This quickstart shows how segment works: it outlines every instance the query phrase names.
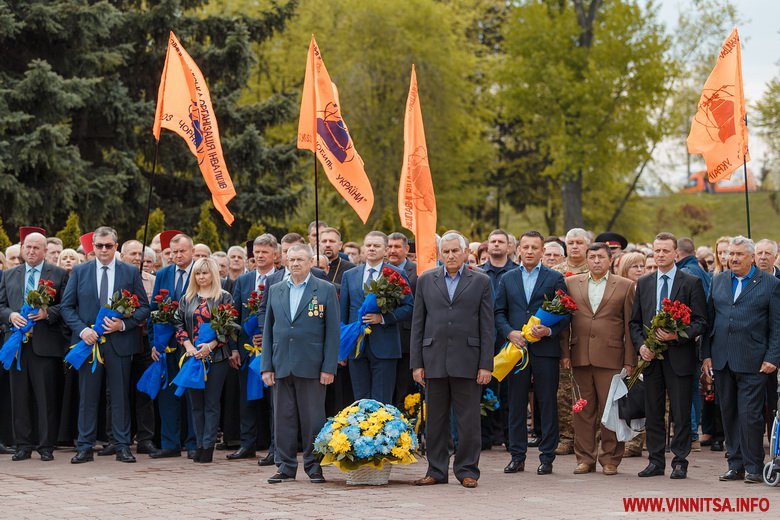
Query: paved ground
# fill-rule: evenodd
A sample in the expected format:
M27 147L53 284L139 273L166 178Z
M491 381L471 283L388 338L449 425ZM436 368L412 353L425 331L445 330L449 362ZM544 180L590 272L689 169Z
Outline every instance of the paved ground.
M95 457L95 463L70 465L71 451L56 451L54 462L44 463L37 459L14 463L5 455L0 462L0 518L75 518L139 519L194 518L318 519L340 518L382 520L389 519L466 518L470 519L521 518L604 518L624 516L639 517L646 514L624 512L623 497L708 497L712 498L763 497L770 501L769 518L776 518L780 509L780 488L737 482L721 483L716 476L726 469L723 454L705 450L692 454L688 480L672 481L667 476L641 479L635 475L646 463L646 459L632 458L624 460L618 476L607 477L599 473L579 476L573 475L574 456L558 457L552 476L535 475L537 450L529 450L528 472L505 476L502 470L509 458L503 450L484 451L481 463L482 477L476 490L463 489L452 476L449 484L422 488L409 487L409 482L424 475L426 467L424 459L415 465L393 468L390 485L381 487L346 487L344 475L334 468L324 469L328 484L314 485L303 478L291 483L268 485L265 479L273 473L273 468L259 468L254 461L226 461L223 452L214 453L221 459L210 465L197 465L183 458L156 460L140 455L136 464L121 464L110 458ZM648 514L656 518L702 518L719 517L744 518L746 513L717 514L667 513Z

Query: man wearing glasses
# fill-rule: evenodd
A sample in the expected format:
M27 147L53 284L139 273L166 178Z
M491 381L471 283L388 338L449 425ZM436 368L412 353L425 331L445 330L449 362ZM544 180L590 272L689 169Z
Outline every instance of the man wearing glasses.
M71 345L83 339L87 345L94 345L99 338L98 334L91 328L100 308L109 305L113 294L122 290L127 290L138 297L140 305L130 318L106 318L103 323L105 343L99 346L104 363L85 362L79 370L79 407L77 453L70 461L75 464L93 461L92 449L96 441L98 414L102 378L105 372L107 389L111 396L111 421L116 450L116 459L121 462L136 462L129 449L131 441L131 425L129 396L131 364L132 356L140 340L140 326L147 318L150 312L147 298L139 270L128 264L116 260L117 238L116 231L109 227L100 227L93 233L93 243L96 259L74 268L63 295L61 313L72 334Z

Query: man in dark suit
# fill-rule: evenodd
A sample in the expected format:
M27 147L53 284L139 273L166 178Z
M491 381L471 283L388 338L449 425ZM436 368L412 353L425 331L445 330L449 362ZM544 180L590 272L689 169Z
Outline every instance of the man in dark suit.
M184 444L190 458L195 455L196 445L194 428L192 424L191 407L187 403L189 393L183 398L175 396L175 387L170 385L161 389L158 395L158 404L160 416L160 449L149 455L153 458L181 457L182 431L181 423L184 415L187 419L186 438ZM157 310L157 304L153 299L163 290L168 290L168 296L175 301L181 301L188 287L193 264L193 240L188 235L180 233L169 239L172 262L157 272L150 305L151 310ZM179 360L184 353L184 349L173 336L166 349L166 360L169 380L173 380L179 372ZM148 326L150 345L154 340L154 327L150 320ZM152 347L151 357L156 361L161 353L156 348Z
M261 367L264 383L273 388L275 441L275 456L278 472L269 479L268 483L278 483L293 480L297 472L297 441L299 433L304 447L304 468L312 483L325 483L320 465L313 454L313 440L325 422L325 387L333 382L338 360L340 330L338 300L333 285L310 275L311 250L306 244L298 244L289 249L287 257L291 275L287 282L274 285L267 289L268 303L264 326Z
M227 455L227 459L232 460L251 458L255 457L258 432L258 424L261 412L260 400L247 401L247 382L248 370L244 365L252 360L249 358L250 352L245 345L260 347L262 343L262 333L249 338L242 327L239 338L239 351L241 358L241 368L239 372L240 435L241 439L240 448L234 453ZM235 306L239 313L238 322L243 324L249 316L246 305L254 290L260 295L265 293L269 287L268 280L275 272L273 261L278 244L275 237L270 234L262 234L254 240L252 248L252 255L255 260L255 270L239 277L236 282L233 294ZM270 391L268 397L264 394L264 399L270 399Z
M544 238L538 231L529 231L520 236L519 249L522 263L519 267L506 273L500 281L496 298L496 323L498 332L502 337L518 346L528 346L529 362L525 370L510 374L507 378L509 401L509 449L512 459L504 469L505 473L523 472L527 449L527 409L532 376L541 419L540 464L537 469L537 475L551 474L559 433L557 398L561 351L559 337L561 330L568 325L568 317L550 328L540 324L534 326L530 334L540 340L528 343L520 330L541 306L545 298L552 299L558 289L565 290L564 276L542 265L541 261L544 245Z
M11 460L17 461L29 459L33 449L37 449L43 461L53 461L53 451L58 429L60 388L62 376L62 359L67 346L61 323L60 302L67 283L68 272L44 260L46 253L46 239L41 233L33 233L26 236L22 245L25 262L7 271L0 282L0 322L20 328L26 325L29 319L36 322L29 340L21 346L18 355L20 370L17 370L16 363L10 368L10 390L12 402L12 418L16 444L16 451ZM40 309L37 313L24 316L19 313L29 291L37 289L42 280L51 281L56 294L47 309ZM11 335L10 329L5 338Z
M398 321L412 318L413 298L409 293L395 309L387 313L367 313L361 320L371 326L372 332L363 339L363 351L357 358L352 351L348 362L355 399L373 399L383 403L391 403L395 386L396 365L401 356L401 344ZM380 231L371 231L364 237L364 247L367 262L345 273L342 279L342 289L340 293L340 308L342 322L346 324L357 321L359 317L359 310L366 298L365 285L383 276L384 259L387 245L387 235ZM400 274L398 270L391 266L386 266L392 269Z
M426 438L428 453L428 469L425 478L414 481L415 485L433 485L447 482L451 433L451 410L454 414L457 427L458 445L453 465L455 476L465 488L476 488L479 479L480 437L480 405L482 386L490 382L493 365L493 347L495 335L492 287L487 275L466 268L467 252L466 240L458 233L448 232L441 239L439 249L445 267L428 270L418 280L412 323L410 362L415 382L426 387L427 418L426 425Z
M767 375L774 373L780 363L780 283L778 279L753 265L755 247L752 240L739 236L732 238L728 247L728 260L730 269L714 277L708 307L710 327L702 346L702 371L714 371L715 384L722 414L729 470L718 478L722 481L743 480L747 483L761 483L764 455L763 440L764 422L762 416Z
M676 267L677 243L676 237L670 233L658 233L653 243L654 259L658 267L658 271L644 276L637 281L635 299L630 324L631 338L637 353L650 364L644 369L646 426L647 447L649 454L649 465L637 475L641 477L661 476L665 474L665 399L668 392L671 417L674 424L674 436L671 442L671 450L673 454L671 479L683 479L687 477L688 455L691 449L691 417L693 380L696 370L696 338L706 331L706 300L701 281L695 276L682 271ZM688 338L681 338L675 333L659 330L656 336L658 340L669 343L669 349L663 353L663 359L655 359L655 354L645 346L646 330L659 310L665 298L683 303L691 309L691 323L686 331Z
M399 409L404 410L404 400L407 395L417 392L409 365L409 359L411 328L411 315L409 319L399 321L399 329L401 341L401 357L397 364L395 389L393 402ZM388 235L387 262L401 271L406 275L413 295L415 291L418 277L417 270L417 264L407 259L409 249L408 238L402 233L396 232Z
M105 372L108 391L112 394L111 407L113 436L116 443L116 459L121 462L136 462L129 448L131 441L131 425L129 401L131 358L140 340L140 326L149 316L149 305L139 270L116 259L117 237L115 230L108 227L100 227L93 233L93 242L97 260L74 267L62 298L61 311L63 319L72 332L71 342L75 345L80 339L92 347L98 339L98 335L91 327L100 307L109 304L114 293L125 290L137 296L140 305L130 318L108 318L104 319L105 341L100 347L104 363L97 363L93 373L91 363L85 362L79 371L79 408L77 454L71 460L72 464L93 461L92 451L96 438L101 385Z

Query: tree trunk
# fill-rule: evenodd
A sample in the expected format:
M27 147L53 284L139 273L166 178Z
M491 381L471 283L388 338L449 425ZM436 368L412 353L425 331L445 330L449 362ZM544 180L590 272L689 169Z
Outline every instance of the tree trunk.
M575 178L564 182L562 189L562 195L564 218L564 232L576 227L584 228L584 222L582 210L582 183L583 177L582 170L579 170Z

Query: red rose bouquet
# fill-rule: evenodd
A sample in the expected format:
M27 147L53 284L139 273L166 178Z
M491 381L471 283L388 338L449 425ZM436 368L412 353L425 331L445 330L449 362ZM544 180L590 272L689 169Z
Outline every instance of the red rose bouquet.
M53 281L50 280L40 279L38 286L34 289L29 291L19 312L27 320L26 324L18 328L12 325L10 336L0 349L0 364L7 370L9 370L15 358L17 362L17 370L21 370L20 360L21 354L21 344L28 342L36 322L28 317L31 314L37 314L39 310L47 308L55 298L56 294Z
M525 339L529 342L535 342L541 340L531 335L531 331L534 325L540 324L550 328L577 310L577 305L574 299L561 289L557 289L552 300L545 296L544 301L541 306L522 328L522 332Z
M404 276L394 269L388 267L384 267L381 272L381 276L374 280L369 281L365 287L366 294L373 294L376 299L376 305L382 314L386 314L396 308L405 297L411 293L411 289Z

